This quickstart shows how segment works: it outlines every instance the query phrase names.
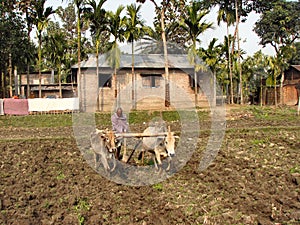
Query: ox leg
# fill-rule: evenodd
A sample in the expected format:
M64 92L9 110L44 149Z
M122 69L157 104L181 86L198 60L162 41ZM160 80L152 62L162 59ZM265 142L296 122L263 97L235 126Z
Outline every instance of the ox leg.
M116 160L114 154L111 154L111 156L113 164L113 169L112 167L111 171L115 171L114 170L116 167Z
M127 152L126 139L127 138L124 138L123 145L123 151L122 160L123 162L127 162L128 158L127 154L126 150Z
M110 169L107 159L105 155L103 155L105 156L101 155L101 161L103 166L106 171L110 170Z
M162 164L159 151L156 149L155 150L155 158L156 160L154 160L157 171L159 169L160 170ZM157 160L157 164L156 163Z
M152 158L155 166L155 168L158 172L158 166L157 165L156 158L155 154L152 154Z
M94 166L96 170L97 168L98 154L94 152Z
M166 171L169 171L170 169L171 161L171 157L167 157L168 163L168 168L167 166Z

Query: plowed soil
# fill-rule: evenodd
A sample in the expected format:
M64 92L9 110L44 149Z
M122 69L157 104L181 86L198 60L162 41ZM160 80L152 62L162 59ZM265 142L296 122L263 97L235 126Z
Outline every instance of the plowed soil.
M72 127L47 127L35 128L21 127L17 128L6 126L0 128L0 224L110 224L139 224L143 225L172 224L292 224L300 224L300 117L290 114L285 118L284 114L274 119L270 119L270 115L260 114L254 111L228 110L227 115L227 127L222 147L212 165L203 171L199 171L199 162L208 137L207 131L202 133L193 156L179 172L165 181L149 186L128 186L115 183L98 174L86 161L78 148L72 132ZM176 123L171 124L176 131Z

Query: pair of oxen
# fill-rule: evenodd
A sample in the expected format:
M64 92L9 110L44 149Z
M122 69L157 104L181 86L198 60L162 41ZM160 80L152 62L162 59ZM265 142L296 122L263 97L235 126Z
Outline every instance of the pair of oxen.
M141 134L118 134L108 129L104 130L100 130L96 129L91 133L90 137L91 145L94 155L95 170L99 165L99 159L103 166L106 171L112 171L116 168L117 148L122 142L119 140L125 137L135 137L139 136L141 138L136 148L140 150L140 155L144 156L145 152L149 152L151 153L154 164L157 171L160 171L162 167L162 159L167 157L168 163L166 170L167 172L170 168L171 160L175 155L175 139L174 132L170 132L170 125L167 130L165 126L159 126L150 126ZM109 163L110 159L113 162L111 167Z

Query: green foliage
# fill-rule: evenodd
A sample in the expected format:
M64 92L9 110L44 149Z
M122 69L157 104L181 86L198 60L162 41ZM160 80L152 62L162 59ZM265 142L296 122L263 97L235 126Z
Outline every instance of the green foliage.
M12 67L17 67L19 71L24 71L27 67L27 62L26 64L27 59L32 59L35 52L36 51L33 44L29 42L26 29L25 30L26 25L25 22L21 16L14 12L9 13L4 13L0 18L0 71L5 73L6 76L8 70L8 62L9 54L11 54L12 62Z
M300 165L293 167L290 169L290 173L300 173Z
M78 220L78 224L81 225L83 225L85 221L85 217L82 214L85 212L90 210L90 206L86 199L79 199L76 204L75 203L74 209L77 215Z
M270 43L274 47L277 53L279 52L279 47L292 44L299 36L299 31L300 19L299 21L300 3L298 2L290 2L281 0L274 3L271 9L263 12L261 18L255 24L254 30L261 39L260 43L264 46Z
M162 191L163 189L163 184L162 183L159 183L155 184L151 187L154 187L152 188L158 191Z

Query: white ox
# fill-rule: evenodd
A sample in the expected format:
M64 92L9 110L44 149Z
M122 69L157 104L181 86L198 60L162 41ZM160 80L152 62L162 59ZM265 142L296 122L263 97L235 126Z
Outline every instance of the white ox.
M96 130L92 132L90 136L90 140L92 148L94 155L95 169L98 169L97 162L99 160L99 156L105 170L108 171L112 171L115 169L116 163L115 159L116 145L115 133L113 131L105 130L100 130L96 129ZM113 160L113 168L110 168L110 166L108 162L108 158Z
M166 132L165 126L157 127L159 126L151 126L144 130L143 134L153 134L166 133L166 135L155 137L144 137L142 140L142 151L141 153L143 157L145 151L152 153L152 159L153 159L156 170L160 170L162 164L161 160L161 157L169 159L168 160L168 166L166 169L167 172L170 168L171 158L175 156L175 139L174 132L170 132L170 126L168 127L168 131ZM140 159L141 158L141 154L139 158Z

